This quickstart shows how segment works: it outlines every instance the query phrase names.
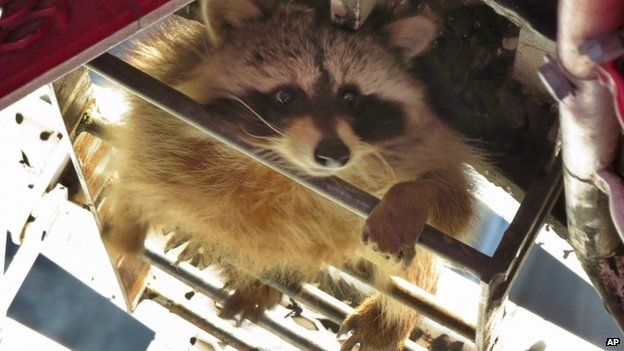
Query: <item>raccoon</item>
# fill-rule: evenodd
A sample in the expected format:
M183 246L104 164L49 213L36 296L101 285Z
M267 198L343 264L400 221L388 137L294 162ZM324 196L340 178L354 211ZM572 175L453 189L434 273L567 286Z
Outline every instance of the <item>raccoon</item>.
M427 103L425 89L410 72L410 60L425 51L436 37L436 25L424 16L403 14L403 7L384 3L375 9L363 27L356 32L332 26L327 8L306 3L253 0L215 0L202 3L203 23L173 17L152 28L132 50L131 63L199 102L207 104L228 96L253 110L249 117L234 122L239 137L261 150L266 157L285 160L294 173L316 177L338 176L383 199L366 221L300 185L208 137L204 133L136 97L128 96L129 108L124 127L116 131L114 169L119 179L109 197L112 208L107 238L109 245L129 254L141 252L148 228L175 228L176 236L190 241L184 252L195 257L201 267L211 264L222 267L228 286L236 290L222 310L223 317L253 317L280 302L281 294L255 279L262 275L290 283L312 280L323 265L356 264L361 257L375 264L374 279L385 285L389 276L398 275L433 293L437 278L434 257L426 251L413 248L425 223L461 239L466 239L475 212L470 180L465 171L465 164L482 162L479 152L437 118ZM365 300L343 324L341 332L353 331L341 350L349 350L360 343L360 350L399 350L418 321L418 315L380 293ZM407 269L402 265L416 256Z

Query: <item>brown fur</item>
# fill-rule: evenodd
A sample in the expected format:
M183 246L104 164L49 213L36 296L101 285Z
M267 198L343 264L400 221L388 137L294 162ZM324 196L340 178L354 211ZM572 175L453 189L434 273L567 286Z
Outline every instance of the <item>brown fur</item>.
M411 78L401 57L408 59L423 50L431 39L420 43L413 33L433 28L422 19L403 22L418 25L413 29L396 27L388 32L400 34L395 45L420 45L417 50L396 52L365 28L356 33L345 32L327 25L318 27L313 9L303 5L271 5L262 11L247 0L236 0L225 6L213 6L206 16L215 24L208 32L200 23L173 18L157 26L135 47L132 63L200 102L208 103L222 92L240 96L249 87L265 92L281 84L296 82L305 92L312 92L321 74L313 53L318 44L325 49L324 65L336 83L357 83L363 94L374 94L398 102L407 114L406 130L401 136L371 145L358 139L345 121L336 121L336 132L352 151L353 159L348 167L333 173L380 197L386 195L367 221L373 240L384 251L393 253L402 246L413 244L418 239L413 235L425 222L455 236L463 238L473 216L473 198L463 164L479 162L478 154L435 117L425 102L423 87ZM131 109L124 127L115 137L117 150L115 165L120 180L109 197L115 211L108 240L131 251L141 250L144 238L139 228L172 228L192 242L186 249L195 251L204 262L237 267L238 273L228 275L232 286L239 288L227 310L229 315L239 312L254 314L277 303L279 295L260 286L248 277L271 273L277 280L311 279L324 264L338 265L364 257L378 265L376 279L384 283L390 274L401 276L429 291L434 291L437 275L432 256L421 249L407 272L360 243L363 220L339 206L209 138L197 130L138 98L129 97ZM417 314L379 294L365 301L345 325L357 327L348 343L362 341L361 350L398 350L417 321ZM285 129L283 137L255 140L269 143L272 150L295 165L300 172L316 175L307 156L322 134L305 115ZM236 29L221 28L225 21ZM210 19L226 11L219 21ZM265 19L253 21L262 12Z

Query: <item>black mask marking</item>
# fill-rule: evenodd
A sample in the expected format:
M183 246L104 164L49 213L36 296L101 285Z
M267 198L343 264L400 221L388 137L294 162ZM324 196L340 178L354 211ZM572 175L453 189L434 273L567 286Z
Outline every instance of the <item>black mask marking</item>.
M261 116L279 130L285 130L294 118L306 116L311 116L317 128L326 136L335 135L336 117L344 116L356 135L366 142L378 142L399 136L405 129L405 115L399 103L383 99L374 94L368 95L361 95L358 88L354 85L347 85L339 89L336 95L330 94L326 86L313 97L309 97L304 90L295 85L284 85L275 88L269 92L263 93L256 91L249 91L242 99L248 104ZM275 136L275 131L270 128L259 119L250 114L246 127L248 131L260 136Z

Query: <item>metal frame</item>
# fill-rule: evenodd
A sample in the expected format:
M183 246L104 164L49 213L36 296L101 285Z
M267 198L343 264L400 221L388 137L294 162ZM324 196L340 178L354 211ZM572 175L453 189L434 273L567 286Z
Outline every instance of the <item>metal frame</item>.
M556 161L549 174L530 188L512 224L505 234L494 256L490 257L467 245L431 227L426 227L420 238L419 245L445 258L461 268L476 275L482 282L482 299L479 321L479 330L449 313L441 306L434 304L424 304L411 285L405 289L391 289L387 292L408 306L435 320L442 321L453 330L475 342L479 350L492 350L496 343L496 320L503 315L502 308L510 288L535 236L558 197L561 189L561 163ZM273 164L254 153L251 147L236 137L234 132L220 122L219 116L229 112L200 104L126 63L109 54L105 54L85 65L90 69L173 115L202 130L211 136L278 172L365 218L380 200L338 178L310 178L292 174L286 169ZM232 109L244 109L244 106L232 106Z
M482 278L482 291L479 315L479 333L476 340L479 350L495 350L499 328L504 321L504 304L508 296L514 281L531 248L535 238L562 191L562 160L558 158L545 178L536 181L532 184L492 258L492 270L487 280Z

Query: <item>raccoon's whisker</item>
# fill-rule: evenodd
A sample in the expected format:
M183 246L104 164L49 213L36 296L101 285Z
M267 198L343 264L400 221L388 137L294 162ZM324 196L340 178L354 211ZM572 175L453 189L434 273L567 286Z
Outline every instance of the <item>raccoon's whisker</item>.
M242 131L247 135L254 138L264 140L271 141L275 141L275 138L271 137L261 136L255 135L250 133L243 128L242 127Z
M249 136L252 139L247 139L246 141L253 146L257 147L258 149L256 150L264 150L268 147L274 143L275 143L276 139L272 137L260 136L249 133L244 127L241 127L241 129L245 135Z
M390 165L382 154L381 152L380 152L374 147L368 143L361 141L360 141L370 153L371 155L377 159L382 166L385 172L387 172L390 176L393 182L397 182L397 178L393 168Z
M393 168L390 165L387 161L378 151L374 151L373 153L372 151L372 155L376 157L383 166L383 167L389 174L394 184L397 182L397 178Z
M225 92L221 92L220 94L225 97L228 97L238 102L248 109L251 113L271 129L277 133L282 136L284 136L284 133L279 130L274 126L270 123L258 113L249 105L242 99L237 96L236 95Z

